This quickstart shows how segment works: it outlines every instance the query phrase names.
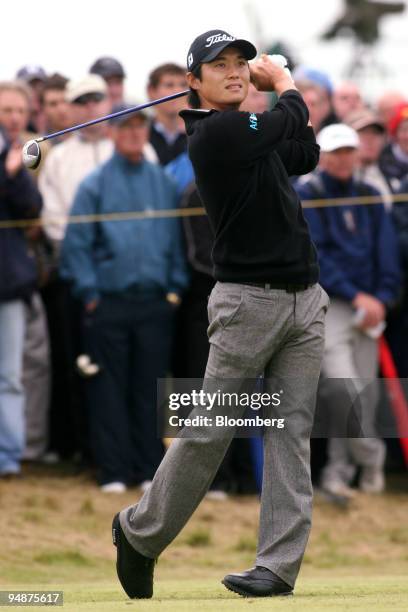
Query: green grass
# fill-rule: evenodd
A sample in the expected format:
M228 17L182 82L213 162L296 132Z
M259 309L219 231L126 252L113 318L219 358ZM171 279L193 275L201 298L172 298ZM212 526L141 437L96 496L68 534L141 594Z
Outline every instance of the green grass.
M118 583L115 570L116 551L111 541L111 520L117 510L136 502L140 494L136 489L121 496L104 496L89 476L66 473L59 468L54 470L27 468L23 479L0 482L0 531L3 537L0 552L0 590L63 590L65 597L63 612L96 612L130 610L193 612L203 610L214 612L249 610L316 612L344 611L391 612L408 611L408 531L407 527L408 497L405 477L401 489L391 488L385 496L359 495L346 513L316 498L314 507L313 527L294 598L243 599L225 589L220 582L224 574L246 569L254 564L259 510L258 497L234 497L222 502L204 500L186 527L162 555L156 568L155 597L149 601L129 601ZM1 606L0 610L15 609Z
M334 611L343 612L347 610L366 612L405 612L408 608L408 582L405 576L372 577L362 580L354 575L340 578L328 578L322 579L303 578L299 580L294 597L257 599L251 598L245 599L226 590L218 580L169 580L157 581L153 599L149 600L129 601L115 582L99 585L83 584L47 585L43 588L54 590L60 589L64 591L64 612L114 612L124 610L133 610L151 612L189 612L202 611L215 612L247 610L261 610L293 612L327 612ZM4 610L12 610L16 608L4 607Z
M43 552L34 557L34 561L44 565L55 566L56 564L63 565L68 565L74 567L83 567L92 565L92 561L77 550L57 551Z

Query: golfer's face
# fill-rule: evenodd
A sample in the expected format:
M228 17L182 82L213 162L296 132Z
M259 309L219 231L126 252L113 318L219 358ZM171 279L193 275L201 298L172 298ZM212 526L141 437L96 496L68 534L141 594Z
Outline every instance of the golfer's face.
M201 81L198 81L198 87L203 106L220 110L232 108L239 108L239 106L247 96L250 79L248 63L240 50L233 47L227 47L211 62L202 64Z

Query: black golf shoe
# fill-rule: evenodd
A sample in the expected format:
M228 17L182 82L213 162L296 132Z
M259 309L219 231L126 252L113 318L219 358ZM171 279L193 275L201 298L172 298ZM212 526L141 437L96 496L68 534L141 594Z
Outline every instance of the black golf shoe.
M119 580L125 592L131 599L138 598L151 598L153 594L153 579L154 567L156 560L146 557L134 549L127 540L120 524L119 513L114 516L112 527L112 535L113 543L117 548L117 558L116 567Z
M293 595L293 588L268 569L257 565L256 567L238 574L229 574L222 580L222 584L228 589L244 597L259 597L282 596Z

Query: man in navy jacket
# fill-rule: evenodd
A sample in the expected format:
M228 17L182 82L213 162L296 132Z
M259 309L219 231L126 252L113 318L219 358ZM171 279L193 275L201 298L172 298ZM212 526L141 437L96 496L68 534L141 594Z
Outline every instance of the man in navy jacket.
M23 166L22 161L21 146L8 143L0 129L0 221L5 224L0 229L0 477L20 472L20 462L24 448L24 395L22 383L23 352L25 328L25 303L29 302L36 285L36 270L34 257L29 252L23 229L12 226L13 222L38 217L42 203L41 197L33 181Z
M397 298L400 285L400 272L394 227L382 204L370 205L348 205L311 208L304 211L313 239L318 250L322 285L332 300L326 320L326 338L322 372L324 379L329 379L326 387L332 406L339 391L339 378L344 379L351 405L358 395L361 412L360 423L364 437L346 439L347 432L338 425L329 443L329 459L322 476L322 486L331 493L349 496L353 494L349 487L358 466L362 468L359 486L363 491L373 493L382 491L384 487L383 468L386 448L375 432L375 413L377 401L376 377L377 371L377 346L376 339L383 329L387 309ZM302 200L326 198L328 199L379 195L372 186L353 180L353 172L357 165L358 134L345 124L334 124L323 129L317 138L322 151L319 170L298 181L297 190ZM343 395L341 410L346 411L345 399Z

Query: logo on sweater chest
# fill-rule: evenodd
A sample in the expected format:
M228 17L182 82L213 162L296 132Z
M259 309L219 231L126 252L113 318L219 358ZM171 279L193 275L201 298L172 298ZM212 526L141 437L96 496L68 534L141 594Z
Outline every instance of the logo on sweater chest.
M250 128L257 131L258 129L258 118L256 114L252 113L249 117L249 122Z

